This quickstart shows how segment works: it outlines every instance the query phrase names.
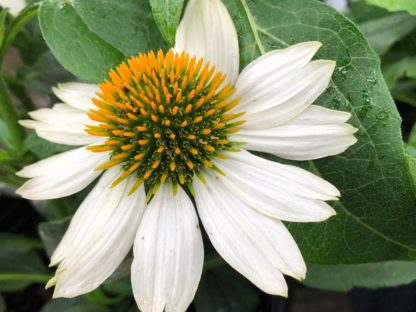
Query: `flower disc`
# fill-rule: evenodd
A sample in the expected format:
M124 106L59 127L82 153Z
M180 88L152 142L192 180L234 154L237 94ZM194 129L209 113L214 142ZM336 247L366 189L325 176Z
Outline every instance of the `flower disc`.
M87 132L92 135L107 137L103 144L89 147L92 152L110 152L110 160L97 168L103 170L119 164L125 169L123 173L112 185L116 185L130 174L135 174L138 180L132 192L146 180L154 194L159 185L167 180L184 185L191 182L194 174L199 174L203 167L216 169L210 160L214 156L220 156L221 151L233 149L233 144L227 138L228 134L238 131L238 126L245 121L231 122L243 114L231 114L227 112L238 104L239 99L230 99L235 90L229 84L225 84L225 74L215 71L215 67L195 57L191 58L187 53L180 54L170 51L165 55L161 50L156 54L152 51L130 59L109 73L110 79L99 85L101 91L93 101L97 108L89 112L89 117L98 123L87 126Z

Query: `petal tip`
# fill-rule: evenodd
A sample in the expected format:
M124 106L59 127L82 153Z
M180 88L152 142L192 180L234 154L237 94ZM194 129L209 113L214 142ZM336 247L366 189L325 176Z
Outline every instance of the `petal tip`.
M26 167L25 167L19 171L15 172L15 175L20 176L18 177L29 178L29 176L26 172L26 170L27 172ZM18 191L20 189L19 187Z
M19 120L18 123L22 126L29 129L35 129L34 122L33 120L25 119L23 120ZM28 112L29 116L33 118L31 115L31 112Z

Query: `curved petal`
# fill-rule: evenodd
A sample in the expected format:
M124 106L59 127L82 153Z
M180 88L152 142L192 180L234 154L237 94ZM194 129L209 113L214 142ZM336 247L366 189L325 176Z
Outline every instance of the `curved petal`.
M53 199L68 196L82 190L101 174L101 171L93 170L99 165L109 158L108 153L93 153L87 150L85 146L70 151L55 155L23 168L17 175L31 179L24 183L16 192L25 198L35 200Z
M233 85L239 73L239 56L238 39L236 30L232 20L224 4L219 0L190 0L187 6L182 20L177 30L175 49L178 52L184 51L192 55L203 58L216 66L216 69L227 74L228 81Z
M128 178L112 189L111 184L120 173L121 168L114 168L106 172L78 209L65 235L51 258L54 263L60 262L56 275L47 286L51 286L56 283L54 297L74 297L92 291L108 278L117 268L128 253L133 243L140 221L145 210L145 194L143 186L132 195L128 197L128 193L136 181L135 177Z
M152 200L144 215L137 234L134 245L134 258L132 266L132 287L137 304L142 312L175 311L185 311L194 296L201 276L203 264L203 244L196 213L191 201L185 192L180 187L174 198L170 185L163 184Z
M320 60L309 62L313 55L319 47L321 43L313 42L305 42L283 50L272 51L256 60L243 71L238 80L236 86L237 91L236 96L240 98L240 104L233 110L246 111L245 118L247 122L241 127L247 129L265 129L278 126L292 119L310 106L327 87L335 66L335 61Z
M96 93L100 91L97 85L82 83L72 82L70 83L62 83L53 88L55 95L65 103L79 110L86 111L95 107L91 100L94 97L96 97Z
M339 193L334 187L327 182L303 170L291 166L278 164L255 156L245 151L237 153L228 153L229 159L215 161L215 163L226 175L220 179L232 193L250 207L268 216L282 220L297 222L314 222L326 220L335 213L334 209L324 202L326 200L336 200ZM315 189L310 189L308 185L316 185Z
M87 114L66 104L56 104L52 109L44 108L28 113L35 120L21 120L20 124L30 129L34 129L39 136L49 141L60 144L73 145L82 145L91 144L102 140L98 137L90 135L85 132L85 124L95 124L87 115Z
M282 272L298 279L304 278L306 271L305 263L295 242L281 221L266 216L249 207L237 197L227 191L221 177L212 177L209 173L205 175L206 183L204 184L196 179L194 180L195 198L200 217L214 247L223 258L235 269L266 293L287 296L287 287Z
M271 153L286 159L297 160L308 160L317 159L342 153L350 146L358 140L352 135L358 130L345 122L351 117L351 114L312 105L299 115L283 125L273 128L261 130L251 129L243 129L232 136L232 140L246 143L245 148L249 150Z
M246 66L239 76L236 84L238 94L240 97L250 99L250 96L256 95L251 92L252 88L259 86L263 89L268 85L283 78L290 73L301 69L310 62L312 58L322 45L319 41L309 41L296 44L284 49L273 50L264 54ZM239 103L239 107L245 108L251 102L243 101ZM255 86L252 82L256 82Z

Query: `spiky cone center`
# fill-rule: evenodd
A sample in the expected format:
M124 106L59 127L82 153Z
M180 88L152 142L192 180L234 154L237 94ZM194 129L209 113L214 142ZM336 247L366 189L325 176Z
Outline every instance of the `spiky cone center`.
M103 144L89 147L92 152L110 152L110 160L99 166L97 170L104 170L120 164L124 171L114 182L113 187L132 174L137 177L137 182L131 191L132 194L143 182L148 184L150 193L155 193L160 184L170 180L175 185L191 184L194 174L201 176L201 169L208 168L218 170L211 161L213 157L222 157L221 153L228 150L235 150L234 143L229 141L228 135L239 130L238 126L245 121L234 121L244 113L236 114L227 112L238 104L239 99L231 97L236 90L230 85L225 83L226 76L201 58L191 57L186 53L177 54L171 50L165 54L161 50L156 54L152 51L132 57L109 73L110 79L99 85L100 91L92 101L97 108L89 111L89 118L99 123L95 125L88 125L86 130L89 134L106 138Z

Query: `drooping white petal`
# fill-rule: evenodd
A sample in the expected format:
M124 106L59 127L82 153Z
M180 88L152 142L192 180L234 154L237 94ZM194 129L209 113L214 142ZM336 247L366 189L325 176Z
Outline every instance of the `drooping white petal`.
M202 271L203 261L203 245L196 212L191 201L185 192L180 187L174 198L170 185L162 185L160 190L155 195L145 212L134 243L134 258L132 266L132 287L137 304L142 312L158 312L185 311L195 295Z
M336 212L324 200L336 200L339 193L332 185L318 177L296 167L275 163L255 156L245 151L237 153L227 153L228 159L215 161L215 163L226 175L220 179L227 186L228 190L250 207L260 212L277 219L296 222L314 222L326 220ZM314 188L309 187L314 184Z
M335 61L320 60L309 62L313 55L320 46L319 42L307 42L292 46L286 49L269 52L256 60L243 71L236 84L236 96L240 98L240 103L234 110L247 112L244 117L247 121L241 128L258 129L265 129L278 126L292 119L310 106L327 87L335 66Z
M332 110L317 106L312 105L299 115L286 123L277 127L259 130L255 129L243 129L232 136L232 140L248 143L244 147L249 150L271 153L283 158L295 160L311 160L339 154L343 152L358 140L352 135L358 130L345 122L352 116L348 113Z
M21 120L19 123L28 128L34 129L39 136L49 141L60 144L75 145L86 145L102 140L98 137L87 134L85 130L87 124L94 124L95 122L88 118L87 114L66 104L56 104L52 109L44 108L28 113L34 120Z
M16 192L25 198L35 200L40 200L58 198L68 196L77 192L84 188L100 175L101 171L94 170L97 166L106 161L109 157L109 153L93 153L87 150L85 146L73 150L49 157L26 167L17 173L21 177L32 178L24 183Z
M234 268L266 293L287 296L287 287L282 273L301 279L305 276L306 269L303 259L295 242L281 221L266 216L249 207L232 193L227 191L221 177L212 177L209 172L205 176L206 184L201 183L198 179L194 179L195 197L199 215L213 245L220 255Z
M93 189L83 201L73 217L69 226L65 234L51 257L51 261L50 266L54 266L60 263L65 257L74 253L79 250L84 248L93 235L95 230L89 231L90 226L99 229L108 218L108 217L117 206L125 187L111 188L108 186L121 174L122 169L118 166L108 170L102 175Z
M192 56L202 57L216 67L217 70L227 74L227 81L233 85L239 73L239 53L237 33L232 20L224 4L219 0L190 0L187 6L182 20L177 30L175 49L178 53L184 51L188 53Z
M91 100L92 98L96 97L96 94L99 90L98 86L93 84L80 83L74 82L69 83L64 83L58 84L58 86L53 88L53 91L57 97L61 99L65 103L73 107L83 111L87 111L90 109L95 107Z
M56 282L54 297L74 297L92 291L108 278L117 268L126 256L132 246L140 221L145 210L145 198L144 187L139 188L133 195L129 196L128 193L137 180L134 176L128 178L112 189L111 184L120 173L121 168L113 168L106 172L78 209L63 239L51 258L53 262L60 263L52 283Z

